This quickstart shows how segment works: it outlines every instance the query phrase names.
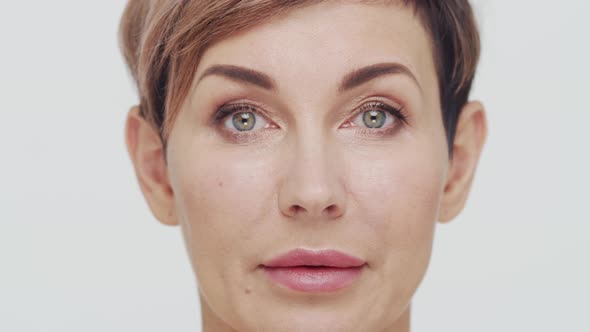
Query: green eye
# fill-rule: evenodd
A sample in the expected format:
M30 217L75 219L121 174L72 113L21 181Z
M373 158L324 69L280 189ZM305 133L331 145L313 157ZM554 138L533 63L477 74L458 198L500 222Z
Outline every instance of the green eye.
M384 124L386 119L386 115L383 111L371 110L372 111L368 111L363 114L363 121L365 125L370 128L381 128Z
M233 114L232 118L232 122L235 128L239 131L249 131L253 129L256 123L256 121L254 113L250 112L238 112Z

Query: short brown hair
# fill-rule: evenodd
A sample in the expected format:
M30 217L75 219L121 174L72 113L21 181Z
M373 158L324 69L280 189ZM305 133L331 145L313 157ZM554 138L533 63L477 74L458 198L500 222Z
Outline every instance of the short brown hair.
M189 92L197 66L204 51L213 43L235 32L276 16L294 8L312 4L318 0L129 0L121 21L119 34L121 49L138 89L141 115L157 129L164 145L178 111ZM431 38L440 90L440 98L444 124L451 156L456 126L461 108L467 101L480 53L479 35L471 6L467 0L389 0L413 7ZM359 2L377 2L363 0Z

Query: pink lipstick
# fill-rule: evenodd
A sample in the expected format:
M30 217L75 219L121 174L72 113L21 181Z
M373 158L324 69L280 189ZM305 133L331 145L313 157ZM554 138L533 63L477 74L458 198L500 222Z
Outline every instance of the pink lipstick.
M267 276L274 282L296 291L309 292L333 292L348 286L360 277L363 268L367 263L363 260L343 253L335 250L325 250L315 251L304 249L295 249L261 264Z

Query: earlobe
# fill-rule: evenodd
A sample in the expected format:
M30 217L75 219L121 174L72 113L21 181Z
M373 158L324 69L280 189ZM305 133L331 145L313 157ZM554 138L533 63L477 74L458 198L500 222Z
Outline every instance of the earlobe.
M439 222L447 222L455 218L463 209L469 194L477 166L487 135L487 122L483 105L480 102L474 101L466 104L463 108L457 125L453 148L453 157L444 190L439 213Z
M173 192L169 181L163 146L157 130L141 116L140 111L138 106L134 106L128 113L125 132L127 149L134 167L135 173L141 190L154 216L162 223L168 225L178 225L177 219L174 213L174 207Z

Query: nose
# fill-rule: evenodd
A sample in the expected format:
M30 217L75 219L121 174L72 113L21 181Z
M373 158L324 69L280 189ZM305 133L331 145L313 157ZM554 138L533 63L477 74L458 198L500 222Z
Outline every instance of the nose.
M285 158L282 158L285 172L279 189L278 198L281 212L292 219L309 220L320 220L335 219L341 216L345 211L346 197L344 184L341 179L342 169L338 168L337 150L331 149L326 140L318 135L302 135L292 144L290 149L286 149Z

